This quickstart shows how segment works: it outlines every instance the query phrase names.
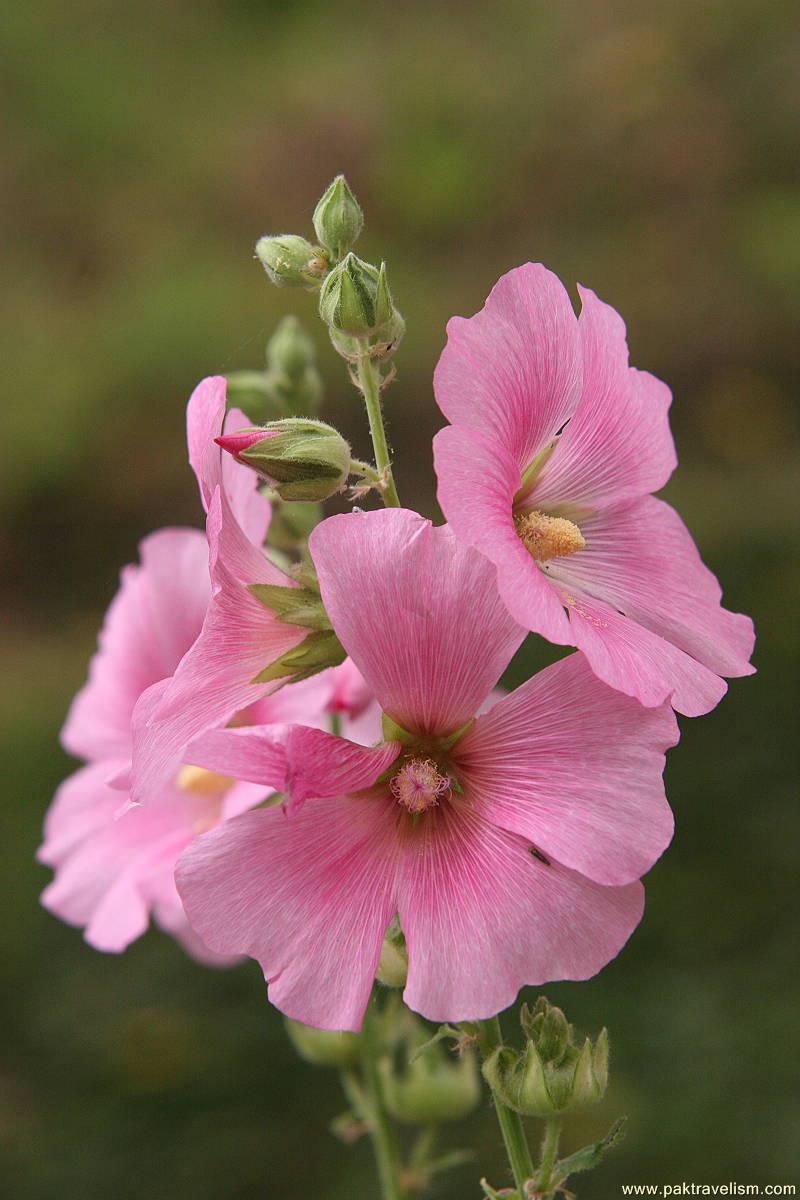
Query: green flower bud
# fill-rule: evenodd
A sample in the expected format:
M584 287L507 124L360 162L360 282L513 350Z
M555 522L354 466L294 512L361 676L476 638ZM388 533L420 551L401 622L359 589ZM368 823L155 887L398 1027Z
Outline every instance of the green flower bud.
M269 405L270 397L270 387L265 371L240 370L227 375L227 398L230 406L244 409L249 412L255 412L259 413Z
M299 235L284 234L273 236L264 236L256 243L256 254L264 267L271 281L277 286L298 286L312 290L319 287L328 270L328 263L323 251Z
M306 418L288 418L271 422L262 427L245 429L215 438L216 442L239 462L253 468L267 480L282 499L288 501L323 501L342 489L350 473L351 453L349 445L334 428L322 422Z
M311 532L323 518L323 510L319 504L308 502L292 502L283 504L273 504L273 510L269 528L269 546L290 555L298 555L305 545Z
M393 925L387 932L382 948L376 975L379 982L388 987L399 988L405 987L408 970L408 956L404 937L398 925Z
M306 1061L317 1066L327 1066L341 1068L349 1066L358 1060L360 1053L360 1035L350 1032L340 1032L321 1030L287 1018L285 1024L288 1036L298 1054Z
M379 1064L387 1108L397 1119L403 1122L425 1124L461 1120L479 1104L481 1095L478 1069L474 1054L467 1050L457 1058L447 1052L439 1042L427 1047L403 1066L397 1067L396 1058L383 1058ZM423 1044L427 1035L425 1028L412 1018L403 1042L410 1052Z
M315 350L313 341L304 330L295 316L289 314L281 320L266 346L266 357L269 368L294 380L302 377L305 371L315 363Z
M573 1032L562 1011L541 998L533 1012L523 1005L521 1022L528 1039L522 1054L508 1047L499 1047L483 1065L484 1076L503 1101L522 1114L546 1118L595 1103L604 1095L608 1080L608 1033L603 1029L593 1047L588 1037L580 1048L574 1043Z
M332 331L351 337L369 337L390 341L396 340L402 319L394 306L389 288L384 263L379 270L351 253L327 276L320 295L320 315Z
M363 213L343 175L339 175L329 186L318 203L313 216L313 223L318 241L331 255L337 261L343 258L352 248L360 234L363 227Z

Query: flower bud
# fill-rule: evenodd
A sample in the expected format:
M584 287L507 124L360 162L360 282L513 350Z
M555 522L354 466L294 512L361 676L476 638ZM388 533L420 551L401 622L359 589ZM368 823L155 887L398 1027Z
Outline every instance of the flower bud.
M398 926L393 926L387 932L382 948L376 975L378 981L387 987L398 988L405 987L408 971L408 957L404 936Z
M256 254L272 282L277 286L298 286L312 290L319 287L328 270L328 263L322 250L298 235L283 234L274 236L264 236L256 243Z
M323 501L341 489L346 482L350 471L351 456L350 447L334 428L322 422L305 418L287 418L269 423L265 426L245 429L215 438L216 442L239 462L253 468L266 479L281 498L287 501Z
M295 316L287 315L281 320L266 347L266 356L268 367L292 380L300 378L306 370L314 365L315 359L314 343Z
M382 340L392 341L402 334L402 318L394 306L387 280L385 264L378 269L350 253L327 277L320 293L320 315L331 330L352 337L372 337Z
M379 1064L387 1108L399 1121L423 1124L460 1120L470 1113L480 1101L481 1091L476 1060L472 1051L466 1051L456 1058L439 1043L429 1045L416 1056L412 1052L424 1044L427 1034L423 1026L412 1017L405 1032L404 1045L411 1053L407 1063L398 1067L396 1058L385 1057Z
M360 1034L348 1032L327 1031L304 1025L297 1021L286 1018L285 1025L290 1041L301 1058L314 1065L342 1068L350 1065L359 1059L360 1052Z
M483 1071L487 1081L505 1103L524 1115L548 1117L595 1103L603 1097L607 1086L609 1045L607 1031L603 1028L594 1046L587 1037L580 1048L575 1044L573 1032L562 1011L541 998L532 1012L524 1005L520 1019L528 1040L522 1054L509 1047L499 1047L484 1064Z
M363 229L363 213L343 175L339 175L329 186L317 204L313 217L313 223L317 238L323 247L329 251L334 260L341 260L352 248Z

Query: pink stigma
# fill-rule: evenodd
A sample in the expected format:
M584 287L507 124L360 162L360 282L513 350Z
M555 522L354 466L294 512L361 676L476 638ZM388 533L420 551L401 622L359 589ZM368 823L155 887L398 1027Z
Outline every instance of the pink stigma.
M439 800L450 792L451 783L448 777L441 775L435 763L429 759L414 758L406 762L402 768L391 780L390 789L395 799L413 814L421 813L438 804Z

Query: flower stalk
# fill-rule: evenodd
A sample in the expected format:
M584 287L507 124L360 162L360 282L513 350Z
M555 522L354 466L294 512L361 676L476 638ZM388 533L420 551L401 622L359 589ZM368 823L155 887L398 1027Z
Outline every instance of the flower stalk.
M394 480L383 416L381 400L381 380L380 367L376 361L370 357L368 345L365 339L361 341L362 353L358 360L355 377L365 402L377 470L381 481L381 490L384 502L387 507L400 507L400 500Z
M385 1104L378 1064L380 1041L377 1025L378 1015L374 994L365 1015L362 1033L363 1115L369 1131L381 1186L383 1200L407 1200L407 1193L402 1180L402 1168L394 1129Z
M521 1199L526 1195L525 1189L527 1181L534 1177L535 1171L521 1117L503 1102L494 1088L490 1088L509 1163L517 1190ZM502 1045L502 1035L499 1020L496 1016L490 1019L478 1022L478 1045L482 1057L485 1062L496 1049Z

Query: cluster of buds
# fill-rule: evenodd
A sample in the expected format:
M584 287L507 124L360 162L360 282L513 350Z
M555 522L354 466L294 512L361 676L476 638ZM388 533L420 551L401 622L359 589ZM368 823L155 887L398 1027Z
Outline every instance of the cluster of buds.
M314 343L294 315L288 315L281 321L266 347L266 368L261 371L250 370L231 373L228 377L228 401L232 405L264 418L284 416L314 416L319 409L323 391L322 379L316 365Z
M315 208L313 222L317 243L312 243L303 236L294 234L264 235L256 244L256 254L271 281L277 286L299 287L312 291L318 289L333 266L345 257L357 240L363 226L363 215L356 199L343 176L339 175L328 187Z
M604 1096L608 1079L609 1045L607 1030L603 1029L593 1045L588 1037L581 1046L577 1045L573 1029L562 1011L541 997L532 1011L524 1004L520 1017L527 1042L522 1053L502 1045L484 1063L483 1070L486 1080L504 1103L523 1115L548 1118L596 1103Z

